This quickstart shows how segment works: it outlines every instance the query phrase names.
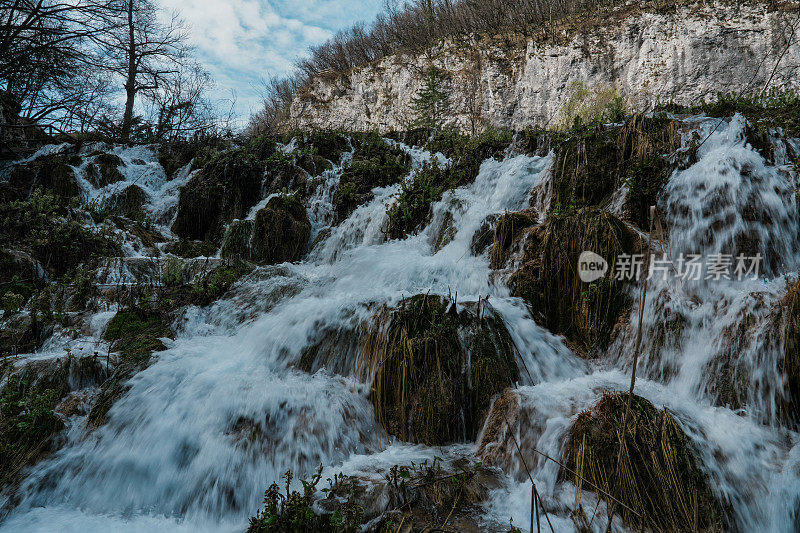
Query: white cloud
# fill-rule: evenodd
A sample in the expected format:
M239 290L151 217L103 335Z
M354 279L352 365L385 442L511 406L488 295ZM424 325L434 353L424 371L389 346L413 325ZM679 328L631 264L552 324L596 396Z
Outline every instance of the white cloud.
M189 27L189 41L197 50L197 57L216 80L215 96L222 98L229 97L231 88L237 92L237 112L245 119L259 105L258 80L266 76L286 74L296 59L305 55L309 47L323 42L336 31L347 27L355 22L372 20L380 9L381 1L313 0L158 0L165 9L179 12Z

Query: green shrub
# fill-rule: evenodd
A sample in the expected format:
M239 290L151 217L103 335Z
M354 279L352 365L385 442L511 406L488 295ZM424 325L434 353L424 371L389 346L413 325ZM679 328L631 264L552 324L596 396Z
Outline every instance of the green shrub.
M337 509L331 513L316 514L313 508L313 504L318 492L318 485L321 479L321 467L309 481L302 480L303 493L289 489L294 475L289 471L284 475L285 483L284 491L275 482L264 492L264 509L259 511L250 521L247 533L354 533L361 530L361 524L364 512L363 508L349 500L339 505ZM324 492L333 492L344 479L336 475L336 479L328 479L330 489L323 489Z
M0 392L0 486L4 486L10 480L25 466L34 462L44 454L50 446L52 436L64 427L62 422L53 413L58 397L55 390L30 386L28 382L11 376Z

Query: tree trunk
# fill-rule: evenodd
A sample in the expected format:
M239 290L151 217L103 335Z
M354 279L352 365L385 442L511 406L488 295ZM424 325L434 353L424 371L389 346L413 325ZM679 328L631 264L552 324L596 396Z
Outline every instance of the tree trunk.
M134 30L133 6L134 0L128 0L127 9L128 36L129 40L127 53L128 65L127 79L125 84L126 96L125 110L123 117L121 133L122 141L126 142L130 139L130 135L133 118L133 110L136 92L137 92L136 81L137 68L136 67L136 42Z

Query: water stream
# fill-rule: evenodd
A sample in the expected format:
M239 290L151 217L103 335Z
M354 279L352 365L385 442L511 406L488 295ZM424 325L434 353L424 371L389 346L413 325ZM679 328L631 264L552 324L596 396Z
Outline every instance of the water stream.
M400 186L375 189L374 198L331 229L331 202L342 167L326 171L309 209L314 235L325 235L303 262L260 268L237 283L225 298L205 308L189 307L177 321L178 336L150 367L132 377L130 390L110 409L108 423L93 431L69 431L67 445L31 470L19 490L21 501L0 525L6 531L94 531L241 531L260 504L264 489L288 469L306 475L322 463L327 471L368 476L396 464L447 453L474 453L474 444L460 444L444 450L398 442L378 427L368 396L369 385L357 379L352 352L334 353L328 365L311 375L295 368L303 352L328 331L351 331L372 316L376 304L392 304L419 293L458 294L458 301L488 300L506 323L525 367L518 390L526 424L517 435L521 445L561 457L566 429L577 414L597 401L603 390L627 388L633 333L624 331L602 359L588 363L571 353L561 339L537 325L524 305L490 270L487 254L473 255L471 241L488 216L525 208L547 188L553 158L509 154L503 161L487 160L474 183L447 193L433 208L432 222L409 239L387 241L383 233L387 204ZM797 178L784 153L797 149L796 141L775 140L783 149L773 166L746 143L742 117L724 123L696 118L685 125L707 138L695 164L672 175L660 202L669 234L664 250L672 259L682 254L761 253L765 261L758 279L681 281L655 276L649 287L644 320L644 348L636 392L672 412L704 460L715 491L730 503L741 530L796 531L800 498L800 452L798 434L781 426L774 401L782 385L777 363L783 346L770 329L772 312L798 269L798 208L795 194ZM503 487L494 491L486 510L486 524L530 528L530 484L523 481L519 461L510 454ZM574 531L568 512L575 502L573 485L557 481L558 466L540 457L530 460L535 478L559 531ZM178 188L147 163L128 166L127 182L141 172L151 209L168 228ZM735 350L734 364L746 378L741 405L720 407L715 361L728 350ZM681 326L658 336L662 324L679 314ZM121 152L122 158L153 161L153 155ZM410 149L416 167L432 154ZM57 353L69 339L59 339L45 352ZM97 330L111 317L99 312ZM587 514L593 510L591 496L584 497ZM606 520L597 520L592 526L602 531ZM442 231L451 232L442 247ZM188 169L177 178L185 184Z

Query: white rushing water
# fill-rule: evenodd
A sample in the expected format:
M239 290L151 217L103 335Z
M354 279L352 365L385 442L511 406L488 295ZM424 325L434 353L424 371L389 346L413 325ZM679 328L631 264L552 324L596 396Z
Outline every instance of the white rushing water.
M565 432L576 415L594 404L605 390L628 387L632 333L622 333L605 358L589 364L571 353L560 339L537 325L523 303L492 275L487 254L473 255L470 244L488 216L525 208L532 202L545 206L552 157L507 156L503 161L486 160L473 184L448 192L433 208L432 223L408 239L387 241L383 232L387 204L400 186L375 189L374 199L355 210L347 220L328 230L340 166L325 172L309 207L314 235L330 231L303 262L260 268L236 284L225 298L205 308L188 308L178 323L178 335L148 368L132 377L130 390L110 409L108 423L93 431L70 431L66 445L31 471L17 491L22 499L0 525L1 531L241 531L260 504L264 489L290 468L303 477L322 463L326 472L378 477L391 466L441 455L475 452L471 443L441 449L403 443L387 436L375 421L367 384L356 380L352 353L335 354L329 366L311 375L296 368L302 353L328 331L351 331L374 314L374 304L393 303L418 293L457 294L460 302L487 298L507 324L525 367L518 390L524 424L516 436L523 450L537 449L556 457L562 456ZM731 503L736 523L744 530L795 531L800 494L798 434L781 427L775 415L775 391L783 389L776 362L782 348L768 332L769 314L786 290L785 275L796 276L798 257L796 174L782 161L772 167L745 142L742 117L727 123L697 119L693 127L709 138L699 150L697 163L672 175L660 204L669 228L668 255L736 253L742 235L751 235L766 260L766 276L755 280L681 282L653 279L646 302L644 352L636 392L672 412L701 455L716 493ZM504 487L495 490L485 510L487 527L507 525L509 518L524 531L530 529L530 483L524 482L518 454L512 450L506 455ZM558 465L531 454L527 460L557 531L573 531L574 486L558 480ZM745 338L734 359L751 382L740 407L717 407L713 363L729 346L731 331ZM145 189L152 210L167 227L177 201L177 187L150 166L151 157L120 152L134 171L146 171ZM683 326L669 333L667 342L656 342L655 331L678 312ZM605 529L604 505L591 527ZM431 155L414 149L414 168ZM94 328L99 332L111 314L99 313ZM595 500L584 494L583 505L591 516ZM750 315L744 334L736 328ZM188 170L179 175L178 183L188 181Z

